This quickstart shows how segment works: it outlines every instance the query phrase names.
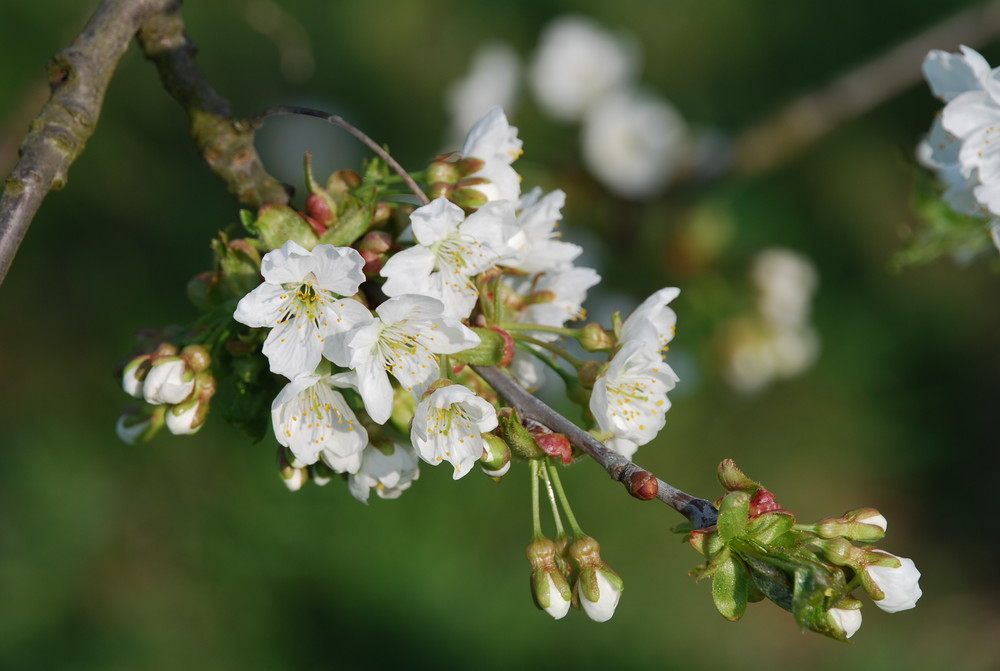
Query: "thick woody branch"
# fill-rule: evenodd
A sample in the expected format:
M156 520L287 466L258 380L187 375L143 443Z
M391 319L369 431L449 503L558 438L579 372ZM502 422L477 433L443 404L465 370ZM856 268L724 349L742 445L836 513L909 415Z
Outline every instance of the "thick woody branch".
M5 182L0 204L0 283L5 277L20 244L42 201L50 190L62 188L66 184L68 168L80 154L96 127L104 96L116 66L142 22L152 15L174 5L177 0L106 0L98 8L82 32L70 46L53 57L48 67L51 97L33 122L19 149L19 160Z
M178 3L168 10L154 15L142 24L137 37L145 54L156 66L165 89L187 111L190 122L190 132L207 165L225 181L230 191L242 204L258 208L266 203L288 203L289 194L284 186L265 171L254 146L254 129L233 119L228 101L219 95L203 77L194 60L197 49L186 34Z
M204 80L194 63L195 46L186 37L180 15L180 0L104 0L71 46L55 55L48 66L51 97L34 120L19 149L19 160L6 180L0 203L0 280L1 284L33 219L48 192L65 186L69 166L77 159L95 129L108 85L123 54L137 33L146 55L156 63L166 89L189 113L192 134L206 162L228 183L231 192L245 205L258 206L268 202L287 202L289 196L283 186L264 171L253 145L253 129L237 128L226 102Z
M623 483L630 495L641 500L659 499L686 517L695 529L708 527L716 523L717 512L710 502L692 496L668 484L623 456L611 451L590 434L577 426L520 386L503 371L495 367L473 366L474 370L517 410L522 419L533 420L556 432L566 435L570 442L601 465L613 479Z

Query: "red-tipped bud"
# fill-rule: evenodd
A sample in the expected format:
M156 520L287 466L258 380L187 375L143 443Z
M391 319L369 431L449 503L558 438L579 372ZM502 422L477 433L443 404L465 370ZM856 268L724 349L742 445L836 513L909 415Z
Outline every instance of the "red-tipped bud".
M335 213L331 205L329 196L317 192L309 195L306 201L306 209L308 214L316 223L310 222L316 230L317 235L321 235L326 229L335 219ZM317 230L318 227L323 230Z
M560 458L563 464L569 464L573 461L572 447L568 439L564 434L552 433L540 428L532 428L530 432L536 443L547 455L554 457Z

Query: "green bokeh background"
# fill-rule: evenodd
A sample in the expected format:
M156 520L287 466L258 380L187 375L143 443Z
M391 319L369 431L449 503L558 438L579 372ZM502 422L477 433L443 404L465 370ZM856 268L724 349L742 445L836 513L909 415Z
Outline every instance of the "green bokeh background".
M961 267L947 259L893 274L888 263L917 222L912 211L912 148L939 106L916 77L907 92L850 122L772 172L679 192L645 207L624 207L581 176L573 129L544 121L526 96L519 114L527 187L538 181L569 191L564 228L586 230L603 250L605 287L637 298L668 284L682 287L676 348L691 362L662 435L639 453L639 462L685 490L713 498L715 464L730 456L805 521L868 504L891 520L885 548L917 560L925 594L916 610L890 616L867 604L863 628L847 645L797 631L789 615L770 604L755 605L737 625L715 614L708 587L685 576L699 558L667 530L681 519L659 504L633 502L591 462L575 466L564 478L583 526L603 543L604 557L627 581L614 620L598 626L576 612L556 623L532 607L524 549L530 530L527 476L517 467L499 487L475 475L454 483L446 469L427 469L400 501L359 505L339 483L289 494L275 476L273 442L252 445L216 417L194 438L161 437L146 446L128 447L114 437L114 420L127 402L111 372L137 328L192 319L183 283L210 263L208 241L217 229L236 220L237 208L186 138L185 115L161 89L153 67L132 47L112 82L98 130L70 172L69 185L45 201L0 292L0 669L43 669L566 668L720 669L746 662L752 668L971 670L1000 668L993 477L998 467L996 417L1000 371L998 277L988 261ZM205 74L240 114L277 104L303 104L342 113L390 148L406 166L420 167L441 147L445 86L466 71L472 51L486 39L506 40L526 59L549 19L573 10L636 34L644 54L643 82L671 99L687 118L735 135L783 104L972 3L732 1L501 2L281 1L316 61L313 76L294 82L282 71L276 43L249 25L257 0L188 2L183 10ZM749 398L727 391L712 370L712 332L748 291L745 266L756 249L789 246L814 259L821 279L813 311L823 353L811 372ZM95 2L6 0L0 8L0 169L12 165L17 142L45 98L44 63L78 33ZM263 130L259 144L273 174L297 182L302 152L311 148L321 171L355 166L363 154L336 130L309 119L276 119ZM682 226L702 207L734 223L734 235L724 257L695 273L678 271L668 250ZM992 63L1000 62L1000 44L981 48Z

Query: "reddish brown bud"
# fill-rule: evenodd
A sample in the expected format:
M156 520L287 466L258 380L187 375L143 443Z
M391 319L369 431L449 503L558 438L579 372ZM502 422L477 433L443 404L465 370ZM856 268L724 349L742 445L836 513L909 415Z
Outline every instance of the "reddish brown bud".
M327 227L321 223L313 217L309 215L303 215L304 219L309 225L317 236L321 236L327 231Z
M538 445L547 455L561 458L562 464L568 464L572 462L572 447L567 437L563 434L543 432L533 428L530 432L535 441Z
M317 223L323 226L323 232L327 226L334 218L334 213L326 197L319 193L312 193L307 197L306 204L306 209L309 216L316 220ZM317 234L322 234L318 230Z
M640 500L650 500L656 497L658 493L658 485L657 478L649 472L644 470L633 472L625 486L630 495Z

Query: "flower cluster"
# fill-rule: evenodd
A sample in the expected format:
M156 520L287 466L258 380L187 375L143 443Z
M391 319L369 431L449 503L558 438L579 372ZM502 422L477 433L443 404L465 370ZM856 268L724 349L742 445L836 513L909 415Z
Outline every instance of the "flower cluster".
M686 157L689 132L682 117L671 104L656 93L638 84L640 55L637 42L629 35L611 31L592 19L581 15L567 15L554 19L542 33L525 77L541 110L557 121L580 124L582 157L593 176L616 195L637 201L656 196L670 181ZM470 73L451 87L447 103L456 128L471 115L481 115L492 105L513 106L521 66L511 47L490 42L474 56Z
M723 376L734 390L747 394L759 392L776 380L792 378L806 371L816 360L819 350L819 337L810 322L812 296L817 286L817 273L812 263L801 254L782 248L768 248L756 254L752 263L751 277L758 296L753 311L728 321L718 335L722 356Z
M924 59L923 72L932 92L946 104L936 117L927 136L918 146L917 157L923 165L935 171L945 188L942 198L958 213L986 220L995 245L1000 249L1000 145L997 141L1000 125L1000 68L991 68L985 59L973 49L962 45L958 54L933 49Z
M795 517L776 502L772 493L744 475L729 459L719 466L719 480L729 493L720 500L717 526L688 532L689 541L708 561L693 572L699 579L712 578L712 595L718 611L730 621L743 616L748 603L767 598L792 613L800 626L842 641L852 637L860 627L862 602L853 596L854 591L861 588L881 610L892 613L913 608L920 597L919 574L913 561L868 545L883 539L888 525L886 518L870 507L850 511L838 518L826 518L812 524L797 524Z
M130 363L122 375L127 392L145 388L147 401L197 408L197 428L208 410L206 393L211 367L233 395L223 414L260 439L267 423L279 447L279 471L289 489L326 483L339 474L355 497L366 502L373 488L380 498L396 498L418 478L417 462L451 465L455 480L471 473L478 462L486 476L500 481L515 457L570 462L579 455L564 436L536 423L527 427L472 367L497 365L529 389L539 386L547 369L565 379L589 414L590 429L612 449L626 456L653 439L664 425L669 393L678 380L663 358L677 318L667 305L679 290L660 290L624 321L618 315L609 329L593 322L577 329L588 290L601 280L595 270L574 265L583 248L559 239L564 192L533 189L523 194L515 165L523 144L500 107L489 110L468 132L461 154L437 159L419 175L428 198L419 207L408 203L384 162L371 161L362 174L342 170L320 185L306 157L307 198L303 212L275 203L242 216L248 238L223 234L214 244L217 268L194 279L189 288L193 300L206 314L194 327ZM580 361L567 351L567 338L608 359ZM152 434L126 414L127 438L144 439ZM583 591L596 599L596 586Z

